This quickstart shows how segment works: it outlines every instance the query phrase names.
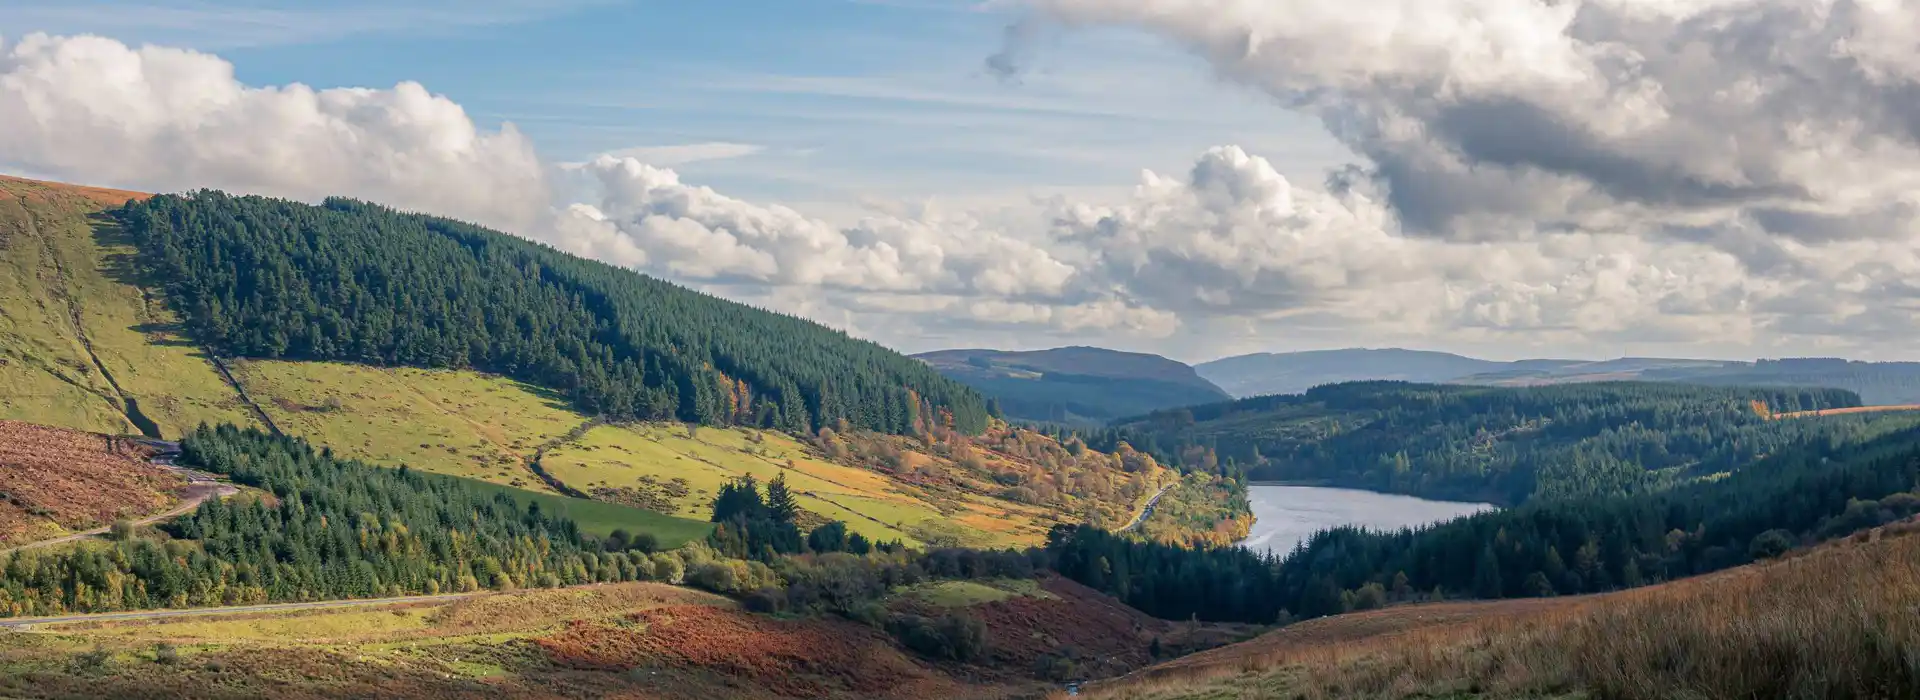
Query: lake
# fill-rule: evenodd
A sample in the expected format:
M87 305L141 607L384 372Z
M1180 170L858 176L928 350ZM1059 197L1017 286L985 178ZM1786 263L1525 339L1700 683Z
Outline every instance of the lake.
M1489 504L1434 501L1409 496L1336 488L1251 484L1248 488L1252 510L1256 518L1249 537L1241 544L1255 550L1267 549L1283 556L1315 532L1344 525L1354 525L1373 529L1392 530L1435 523L1494 508Z

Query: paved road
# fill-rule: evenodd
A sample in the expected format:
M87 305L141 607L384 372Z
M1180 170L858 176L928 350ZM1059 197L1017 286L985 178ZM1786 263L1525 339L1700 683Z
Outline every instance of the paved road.
M151 458L151 464L182 475L188 482L187 498L180 506L165 512L134 521L134 525L146 525L175 517L192 511L209 498L214 497L224 498L238 493L238 489L232 485L220 482L211 474L177 466L173 462L174 453L163 453ZM108 533L112 527L108 526L0 550L0 557L17 551L37 548L76 541Z
M1169 485L1161 488L1148 502L1134 520L1120 530L1122 532L1133 529L1143 523L1146 518L1150 517L1153 509L1163 494L1172 489L1174 485Z
M322 601L318 602L270 604L209 608L139 611L27 618L0 618L0 628L27 629L40 625L172 618L362 606L372 606L458 600L484 594L481 592L371 599Z

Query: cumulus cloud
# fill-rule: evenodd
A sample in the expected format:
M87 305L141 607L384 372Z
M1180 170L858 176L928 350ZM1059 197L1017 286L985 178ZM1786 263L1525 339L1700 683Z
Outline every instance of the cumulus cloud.
M132 48L113 40L91 36L56 37L35 34L0 48L0 163L55 177L149 189L216 188L312 200L330 195L360 196L405 208L446 213L513 228L529 226L549 202L543 167L530 142L510 126L491 133L477 128L461 106L410 81L387 89L314 89L301 84L256 89L237 82L232 64L212 55L164 47Z
M1261 155L1228 145L1208 151L1177 173L1144 172L1132 193L981 213L900 205L833 222L778 204L748 201L684 179L671 165L753 154L757 146L721 143L620 151L561 167L543 160L515 128L480 129L457 103L410 82L382 90L246 86L218 56L88 37L31 36L0 47L0 165L57 178L162 191L209 187L311 200L339 194L488 223L569 251L920 350L930 337L977 346L982 338L1111 343L1194 356L1226 353L1214 338L1233 337L1248 351L1306 334L1354 345L1376 339L1546 344L1578 351L1595 343L1893 347L1920 330L1920 246L1914 220L1920 201L1920 48L1889 27L1920 26L1920 15L1899 3L1768 0L1421 0L1029 0L1038 21L1138 26L1185 43L1228 77L1270 92L1282 106L1315 113L1365 160L1318 183L1292 183ZM1013 70L1023 48L998 59Z
M1036 21L1137 27L1170 38L1208 60L1222 76L1266 91L1290 107L1318 115L1331 131L1364 157L1399 219L1412 232L1460 238L1523 237L1536 230L1571 226L1656 232L1661 226L1746 221L1778 233L1807 237L1903 235L1909 218L1883 215L1913 207L1920 135L1920 49L1909 37L1920 24L1920 4L1893 1L1769 0L1361 0L1333 4L1314 0L1027 0ZM1023 50L1016 45L992 63L999 66Z

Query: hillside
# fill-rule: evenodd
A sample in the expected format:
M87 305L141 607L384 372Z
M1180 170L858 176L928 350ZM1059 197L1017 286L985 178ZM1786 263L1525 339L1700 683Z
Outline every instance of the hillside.
M756 427L758 419L789 414L737 377L727 395L691 392L731 406L720 424L690 432L684 422L621 422L591 411L572 395L537 383L468 369L238 357L214 361L170 311L162 276L140 273L138 248L101 206L135 196L38 181L2 180L0 231L6 232L0 287L14 312L0 317L0 416L53 426L110 433L140 433L130 413L151 421L146 431L172 439L203 422L268 428L370 463L440 473L553 496L582 495L602 500L561 499L574 513L594 512L594 529L605 532L611 517L670 539L706 521L705 509L720 483L749 474L765 479L793 469L804 507L820 518L845 520L857 532L882 540L922 543L1036 544L1051 525L1101 517L1124 523L1170 471L1123 466L1111 455L1068 454L1065 444L1002 428L967 436L952 411L903 400L892 413L849 408L880 422L904 420L923 437L909 439L858 428L859 414L832 421L826 442L814 428L797 435ZM786 323L814 326L660 285L643 287L694 313L738 314L743 326L776 338ZM898 371L961 391L920 363L831 333L818 342L855 348L851 361L898 365ZM549 254L446 223L402 217L379 225L437 226L538 260ZM322 220L360 214L284 205ZM701 329L717 343L728 338ZM652 513L681 517L659 522Z
M1138 700L1234 697L1652 697L1683 689L1698 697L1902 697L1920 680L1920 669L1902 652L1920 646L1920 629L1911 624L1911 611L1920 601L1920 523L1907 522L1775 560L1647 588L1601 595L1400 606L1297 623L1253 640L1184 657L1087 688L1084 697Z
M567 255L528 240L444 219L401 213L363 202L335 199L321 206L204 191L188 196L159 195L115 211L185 316L189 332L217 352L236 357L354 362L381 365L484 370L555 390L583 412L619 420L673 420L809 432L840 425L895 434L924 432L935 425L978 434L988 425L985 401L978 394L895 352L814 323L697 293L632 271Z
M104 208L143 196L133 193L60 185L0 177L0 309L0 405L0 417L97 432L176 436L204 421L246 423L250 416L195 344L181 334L177 319L139 271L136 249L125 233L100 214Z
M1122 441L1170 462L1211 470L1230 463L1256 479L1306 481L1455 500L1512 504L1538 497L1571 497L1628 492L1717 474L1818 435L1861 434L1914 422L1910 414L1833 416L1810 421L1771 421L1753 409L1755 401L1780 412L1858 406L1857 396L1840 390L1715 388L1653 383L1601 383L1515 388L1368 382L1323 386L1302 394L1264 397L1163 412L1120 422L1091 441L1096 448L1111 448Z
M183 478L146 463L147 449L129 441L92 434L0 420L0 549L109 524L117 518L132 518L161 511L178 500L186 485Z
M1220 401L1231 397L1186 365L1157 355L1122 352L1090 347L1071 347L1021 352L972 349L935 351L912 356L946 375L976 389L996 401L1006 417L1028 421L1086 425L1167 408Z

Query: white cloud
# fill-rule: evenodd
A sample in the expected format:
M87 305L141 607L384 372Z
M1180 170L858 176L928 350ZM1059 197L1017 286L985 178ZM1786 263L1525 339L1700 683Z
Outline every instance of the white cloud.
M53 37L36 34L0 48L0 164L66 179L144 189L215 188L312 200L333 194L367 198L405 208L440 212L513 228L527 227L549 202L543 167L530 142L510 126L492 133L477 128L461 106L411 82L385 89L313 89L300 84L258 89L237 82L232 65L210 54L160 47L133 48L102 37Z
M1138 24L1190 43L1227 75L1256 84L1321 117L1369 161L1309 187L1281 175L1289 169L1238 146L1215 147L1175 174L1145 172L1131 193L1094 190L992 210L919 204L868 208L833 220L691 184L668 165L754 154L756 146L718 142L604 154L560 176L512 126L480 130L461 106L410 82L381 90L244 86L217 56L88 37L33 36L0 47L0 165L61 179L164 191L208 187L310 200L339 194L488 223L586 255L920 350L939 344L1099 342L1192 356L1277 345L1302 337L1561 348L1714 346L1897 349L1920 328L1920 232L1917 228L1920 122L1893 109L1920 91L1920 55L1870 20L1900 21L1900 6L1858 4L1823 19L1854 30L1818 42L1780 18L1810 19L1801 3L1726 0L1686 7L1620 0L1551 6L1527 0L1362 1L1352 12L1303 0L1271 3L1175 1L1044 0L1039 7L1066 21ZM1715 54L1753 35L1783 40L1779 50L1841 86L1792 85L1762 57ZM1815 45L1845 54L1857 73L1839 73ZM1741 58L1746 73L1701 62ZM1574 143L1541 129L1573 125ZM1724 24L1679 21L1727 12Z

